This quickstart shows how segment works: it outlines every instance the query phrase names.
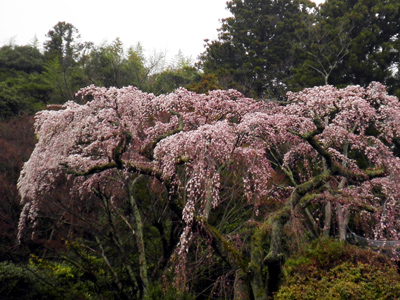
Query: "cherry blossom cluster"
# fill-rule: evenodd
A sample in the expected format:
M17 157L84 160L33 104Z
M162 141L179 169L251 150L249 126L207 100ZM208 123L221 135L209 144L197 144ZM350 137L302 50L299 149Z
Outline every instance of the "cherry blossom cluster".
M384 86L374 81L365 89L358 86L352 86L342 89L337 89L331 86L317 87L297 93L289 93L288 98L291 103L283 109L300 117L307 116L318 128L314 138L330 155L337 164L344 167L353 174L364 174L365 176L363 180L346 184L338 190L331 186L330 196L353 212L361 209L360 220L365 234L372 238L389 239L399 239L400 225L398 221L399 204L400 196L397 182L400 174L400 162L396 142L399 138L400 102L396 97L388 95ZM313 160L314 167L319 173L323 168L323 160ZM377 171L381 170L380 175L375 178L371 175L367 175L368 171ZM336 182L346 182L344 176L337 176ZM289 153L300 152L299 147L293 147ZM311 158L310 148L305 155ZM375 222L376 226L372 231L370 226ZM295 164L296 160L290 159L290 164ZM368 212L362 210L368 207Z
M79 189L89 189L106 175L107 166L119 168L123 171L130 171L134 165L136 172L142 168L152 168L154 173L161 173L165 180L175 177L174 185L184 184L190 199L202 203L206 193L200 191L207 185L211 185L209 189L213 207L218 204L218 175L215 170L227 163L237 141L235 134L235 126L245 114L262 109L263 104L245 97L237 91L213 91L207 95L190 92L182 88L170 94L156 97L152 94L143 93L134 87L116 88L100 88L92 85L79 91L77 96L88 99L87 103L83 105L70 101L59 107L39 112L35 118L35 131L38 141L32 156L25 164L18 183L24 209L20 222L21 231L27 220L34 220L39 209L38 205L44 195L54 187L57 176L66 172L74 175L85 175L85 181L79 176ZM177 180L175 166L182 161L186 161L189 181L184 183ZM184 212L191 212L189 200ZM105 170L99 173L96 168Z

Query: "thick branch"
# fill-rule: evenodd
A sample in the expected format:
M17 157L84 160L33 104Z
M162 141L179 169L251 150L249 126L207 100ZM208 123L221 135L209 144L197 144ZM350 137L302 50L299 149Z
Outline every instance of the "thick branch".
M117 164L114 162L110 162L110 163L103 165L97 165L93 167L92 167L86 171L82 172L77 171L73 169L66 164L65 163L59 164L62 166L66 167L67 170L65 171L69 174L71 174L77 176L85 176L92 175L98 173L100 173L107 170L117 168Z
M267 299L266 276L264 266L261 262L263 262L264 256L264 250L266 238L265 238L269 233L271 228L265 223L258 227L257 227L251 239L251 251L250 256L251 260L249 264L249 271L252 276L251 280L251 284L254 294L258 295L257 299Z
M182 117L179 113L171 111L171 115L175 115L178 116L178 127L175 129L171 131L157 137L153 142L149 143L142 148L139 153L147 158L151 160L153 159L154 151L155 148L160 141L168 137L178 133L182 131L184 127L184 125Z
M247 270L247 264L246 260L241 253L237 250L235 246L226 239L223 235L219 233L217 229L209 224L206 220L200 221L198 223L199 230L203 230L212 237L212 241L211 245L220 257L232 267L232 268L236 269Z
M365 170L364 173L356 173L341 165L335 162L334 161L332 156L327 150L322 147L315 137L315 136L320 131L316 130L299 136L306 140L317 152L319 154L324 158L328 168L331 172L332 175L337 175L342 176L349 179L350 182L362 182L369 179L370 176L375 177L381 176L385 173L383 169L373 170Z
M297 186L292 193L291 197L286 201L285 205L270 217L268 218L267 222L271 227L271 242L269 251L265 259L267 263L274 263L280 260L282 255L282 247L283 227L289 220L293 209L298 206L304 210L320 193L312 194L308 194L312 191L320 188L328 181L331 174L330 174L329 170L304 183Z

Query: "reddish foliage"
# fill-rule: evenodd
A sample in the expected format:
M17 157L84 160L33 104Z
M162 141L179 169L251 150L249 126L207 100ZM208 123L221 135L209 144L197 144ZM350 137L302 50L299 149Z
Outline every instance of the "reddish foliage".
M16 237L18 222L20 211L20 199L16 185L23 163L28 160L36 142L33 131L33 117L23 117L5 121L0 123L0 234L1 246L0 253L8 253L12 247L16 245Z

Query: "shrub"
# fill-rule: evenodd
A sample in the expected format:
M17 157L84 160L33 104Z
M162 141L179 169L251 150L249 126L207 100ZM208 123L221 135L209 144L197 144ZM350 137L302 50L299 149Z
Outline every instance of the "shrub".
M65 300L72 299L74 300L97 299L92 282L85 280L78 270L70 265L53 262L44 262L38 259L33 259L28 265L19 265L8 262L4 262L0 263L0 300L17 300L21 299L28 300Z
M330 239L324 238L316 241L293 257L287 260L283 268L284 278L280 289L274 299L282 300L297 299L400 299L400 277L394 265L384 256L371 251L362 249Z
M59 299L53 289L53 291L44 284L44 278L37 276L37 271L35 268L4 262L0 264L0 294L2 300L14 300L23 299L27 300L32 299Z

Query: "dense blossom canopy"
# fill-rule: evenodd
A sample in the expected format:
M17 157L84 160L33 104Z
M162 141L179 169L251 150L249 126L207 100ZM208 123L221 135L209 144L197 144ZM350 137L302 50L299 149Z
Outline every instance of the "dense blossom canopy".
M182 218L186 225L181 240L182 251L190 240L192 223L207 219L212 209L218 207L225 189L221 180L224 170L228 170L240 179L233 182L249 204L253 206L255 215L261 212L267 220L272 211L261 209L267 204L275 203L273 207L289 208L293 213L298 205L302 208L323 206L329 203L337 208L338 220L354 215L355 226L367 236L378 238L400 239L398 232L400 228L398 211L400 164L399 158L400 104L397 98L387 95L385 87L377 82L368 87L350 86L343 89L327 86L311 88L298 93L288 93L286 105L255 101L233 90L197 94L181 88L170 94L158 96L144 93L133 87L107 89L91 86L81 90L77 95L91 100L82 106L71 101L60 107L39 112L36 116L35 132L39 140L30 159L25 163L18 185L24 207L20 221L21 233L27 221L36 219L43 196L52 189L57 178L66 173L76 180L75 190L83 194L91 191L92 185L100 183L110 170L119 170L124 174L144 174L164 183L170 194L175 193L182 202ZM288 221L283 213L279 220Z
M35 220L42 196L52 188L58 176L67 169L77 175L88 173L87 180L75 187L83 192L106 175L107 170L115 168L128 172L147 172L159 177L166 181L172 181L172 185L180 185L179 179L174 176L178 161L185 161L192 178L187 185L190 201L199 201L203 193L202 186L209 178L213 183L214 206L218 201L218 176L214 169L225 163L233 156L263 156L256 151L236 151L239 141L236 126L247 113L262 110L263 105L245 97L236 91L214 91L207 95L198 95L181 88L172 94L156 97L152 94L146 94L133 87L107 89L91 86L80 91L78 96L94 98L83 106L71 101L60 107L51 108L37 114L35 131L38 137L38 142L30 159L25 165L19 181L19 188L24 206L21 218L21 230L27 219ZM185 211L191 211L189 201Z

